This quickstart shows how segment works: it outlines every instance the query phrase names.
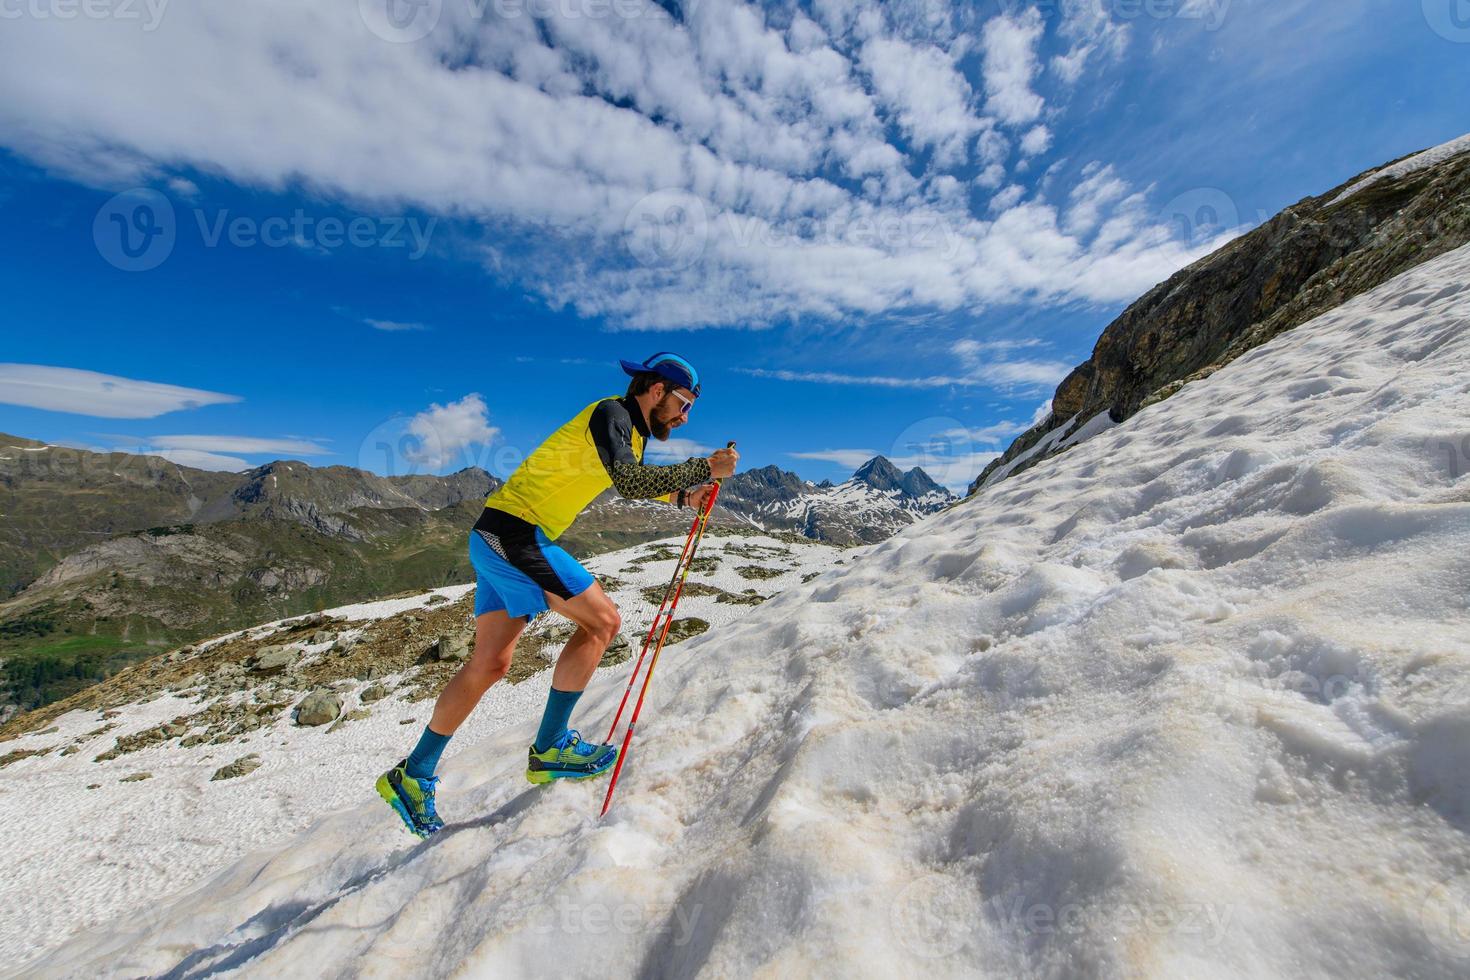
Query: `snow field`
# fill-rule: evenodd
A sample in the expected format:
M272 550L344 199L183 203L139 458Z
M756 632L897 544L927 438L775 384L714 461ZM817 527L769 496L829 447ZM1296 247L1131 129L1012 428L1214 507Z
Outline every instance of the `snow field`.
M71 712L56 719L56 732L27 734L5 745L3 750L59 748L110 723L117 726L87 740L78 754L24 758L0 770L0 823L32 829L0 839L8 886L18 895L46 895L45 900L0 903L0 951L11 965L24 963L78 933L102 929L115 920L137 924L139 908L194 886L255 849L280 845L328 814L370 798L377 775L408 752L432 712L433 700L410 703L395 695L365 706L357 698L365 682L343 696L343 713L366 706L372 714L334 732L292 725L289 713L241 741L181 748L176 740L94 763L118 736L134 734L202 707L192 698L170 695L126 707L112 720L93 712ZM691 573L690 580L737 592L750 587L767 596L856 553L814 543L792 544L762 535L731 537L706 535L698 554L721 559L714 572ZM657 608L641 595L642 588L668 583L675 560L650 561L637 570L627 563L661 546L680 552L683 536L589 558L584 564L597 576L612 575L622 584L609 592L624 614L624 633L637 651ZM495 685L449 745L446 761L494 731L513 728L517 742L528 743L545 702L549 674L520 683ZM467 585L436 589L421 595L347 605L325 611L340 620L375 620L426 607L434 595L456 601L474 589ZM675 617L699 616L718 629L751 612L751 606L717 602L714 596L685 595ZM261 768L235 779L209 781L215 770L251 752L261 756ZM601 738L613 710L596 716L579 707L573 720ZM199 645L205 648L243 634L263 637L275 632L284 620L239 631ZM782 570L778 577L749 581L734 569L753 564ZM307 659L330 656L328 643L305 647ZM33 817L37 799L55 816L38 823ZM146 781L119 783L125 776L150 772ZM524 768L524 744L508 753ZM393 688L402 675L389 675L377 680ZM730 545L763 557L726 553ZM626 666L598 672L626 677ZM233 700L250 700L249 690Z
M45 971L123 974L238 970L245 975L486 976L862 976L1461 976L1470 965L1470 643L1470 421L1470 247L1430 262L1253 352L1119 426L869 550L859 559L665 653L612 813L596 818L606 784L559 784L534 792L518 781L524 731L495 731L450 759L440 799L452 826L422 845L405 839L375 799L328 816L286 844L253 854L144 921L126 921L71 943L43 962ZM628 666L588 689L594 717L611 711Z

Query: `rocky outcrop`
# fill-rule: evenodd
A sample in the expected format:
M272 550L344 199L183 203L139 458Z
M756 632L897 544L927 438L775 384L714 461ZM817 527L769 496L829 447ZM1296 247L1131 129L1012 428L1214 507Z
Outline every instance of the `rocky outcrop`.
M1463 152L1412 173L1375 180L1348 196L1343 194L1372 170L1321 196L1307 198L1150 290L1103 331L1089 360L1078 367L1055 389L1050 417L1021 436L973 482L970 493L1048 457L1049 452L1036 452L1016 466L1010 465L1063 425L1076 428L1104 411L1117 423L1260 345L1419 264L1470 242L1470 153Z

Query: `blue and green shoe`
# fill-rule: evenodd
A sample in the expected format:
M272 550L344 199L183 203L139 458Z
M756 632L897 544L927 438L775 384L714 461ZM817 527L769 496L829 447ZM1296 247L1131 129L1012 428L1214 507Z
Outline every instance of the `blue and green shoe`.
M397 813L411 832L423 839L445 826L435 809L435 792L439 777L415 778L406 773L406 759L396 766L378 778L376 785L378 793Z
M614 745L583 742L577 730L568 730L544 752L537 753L534 744L528 751L529 758L526 779L533 784L545 784L557 779L583 779L597 776L610 769L617 759L617 749Z

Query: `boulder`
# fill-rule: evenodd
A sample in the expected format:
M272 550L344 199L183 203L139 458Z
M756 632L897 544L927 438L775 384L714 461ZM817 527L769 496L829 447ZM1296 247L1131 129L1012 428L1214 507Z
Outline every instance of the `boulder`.
M250 669L257 673L269 673L284 669L292 664L301 652L300 648L293 645L270 645L259 648L250 661Z
M251 753L236 760L218 769L211 777L211 781L224 780L243 776L259 768L262 763L257 754Z
M433 647L433 654L435 659L441 661L465 661L469 659L471 651L470 638L461 634L446 634L440 636Z
M319 726L332 722L341 714L342 702L340 696L335 692L325 689L320 689L306 696L297 706L296 724L300 726Z
M360 701L368 703L380 700L388 695L389 691L383 683L373 683L363 689L359 696Z

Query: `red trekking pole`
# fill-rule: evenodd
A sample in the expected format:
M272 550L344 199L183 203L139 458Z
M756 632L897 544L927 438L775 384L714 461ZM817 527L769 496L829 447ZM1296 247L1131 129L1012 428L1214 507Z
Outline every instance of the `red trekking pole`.
M654 642L653 653L613 771L600 815L606 815L630 746L637 720L640 714L659 655L672 622L675 610L691 565L714 505L722 480L716 479L702 509L696 516L658 611L654 618L620 704L611 725L606 741L610 743L650 644ZM734 448L735 442L731 441L726 448Z

